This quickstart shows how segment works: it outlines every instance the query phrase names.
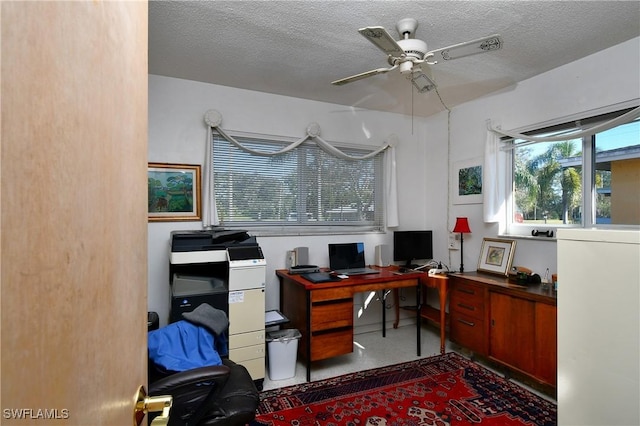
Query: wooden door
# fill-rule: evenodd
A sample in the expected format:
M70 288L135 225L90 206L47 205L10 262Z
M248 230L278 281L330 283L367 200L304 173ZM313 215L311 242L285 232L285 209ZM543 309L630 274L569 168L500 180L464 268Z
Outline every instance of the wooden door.
M1 2L2 55L1 222L1 342L2 424L132 425L136 388L146 382L147 241L146 193L147 137L147 2Z
M526 372L533 373L535 364L534 329L534 302L493 292L490 292L490 356L495 359Z

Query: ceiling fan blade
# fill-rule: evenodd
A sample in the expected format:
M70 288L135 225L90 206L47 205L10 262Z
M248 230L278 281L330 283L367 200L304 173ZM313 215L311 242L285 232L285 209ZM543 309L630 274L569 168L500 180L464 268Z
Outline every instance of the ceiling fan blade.
M405 53L404 51L392 36L387 31L384 27L378 26L366 27L358 30L360 34L361 34L377 47L389 55L395 57L399 57Z
M380 68L365 72L341 79L332 82L331 84L336 85L342 85L372 76L386 73L397 68L397 65L389 68Z
M433 55L431 59L440 60L450 60L481 53L489 52L501 49L504 43L502 37L497 34L466 42L453 45L428 52L425 56Z

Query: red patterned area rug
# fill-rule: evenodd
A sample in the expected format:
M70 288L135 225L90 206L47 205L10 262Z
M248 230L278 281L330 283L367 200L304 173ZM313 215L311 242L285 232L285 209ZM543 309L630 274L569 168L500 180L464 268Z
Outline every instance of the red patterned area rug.
M555 425L557 416L556 405L501 377L482 366L453 352L442 355L356 373L352 373L329 379L262 392L258 414L252 426L266 425L270 426L283 425L353 426L482 425L501 426L524 425Z

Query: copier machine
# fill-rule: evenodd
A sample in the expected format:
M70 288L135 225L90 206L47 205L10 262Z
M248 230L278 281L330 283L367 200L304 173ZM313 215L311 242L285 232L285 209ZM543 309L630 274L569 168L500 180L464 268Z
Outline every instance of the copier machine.
M182 320L182 313L192 311L202 303L208 303L215 308L225 311L229 319L229 359L246 367L260 389L265 376L265 299L266 263L261 249L255 237L250 236L244 231L216 228L212 230L196 231L171 231L170 271L171 305L170 322Z

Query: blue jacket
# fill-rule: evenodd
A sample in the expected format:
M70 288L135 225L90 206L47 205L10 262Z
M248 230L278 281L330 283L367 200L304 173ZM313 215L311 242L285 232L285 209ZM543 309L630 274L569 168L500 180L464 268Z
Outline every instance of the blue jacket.
M203 327L195 325L187 321L182 320L148 333L148 346L150 359L157 365L171 371L184 371L205 366L222 365L221 357L228 354L226 336L222 333L216 337Z

